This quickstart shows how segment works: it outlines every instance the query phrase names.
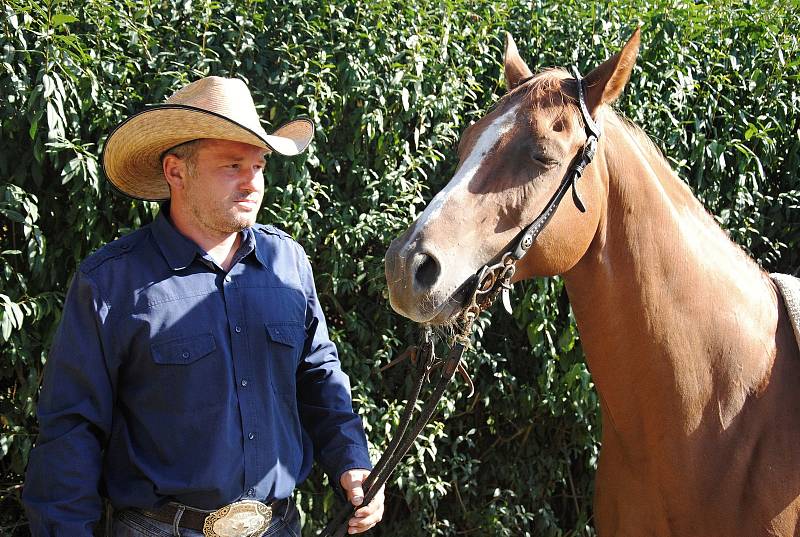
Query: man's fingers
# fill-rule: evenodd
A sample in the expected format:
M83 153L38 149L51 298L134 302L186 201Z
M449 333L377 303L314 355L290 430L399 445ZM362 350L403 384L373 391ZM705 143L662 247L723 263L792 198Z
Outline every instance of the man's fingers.
M372 514L378 509L379 505L373 500L369 505L361 508L355 511L354 516L358 518L363 518L367 517Z
M348 523L348 534L361 533L371 528L381 521L384 511L384 491L383 486L370 504L361 508L356 511L355 516L350 519Z
M364 500L365 494L363 488L363 482L369 474L369 471L356 469L345 472L340 479L340 483L345 490L347 497L351 504L358 508L354 515L348 522L348 534L352 534L361 533L368 530L377 524L382 519L384 512L384 487L382 487L368 505L359 508Z
M365 517L361 518L357 516L350 519L348 523L348 533L359 533L368 530L377 524L382 519L383 513L383 506L381 505L372 513Z
M360 506L364 499L363 480L369 475L369 471L360 469L355 469L344 472L340 478L340 483L345 492L348 501L356 507Z
M357 481L353 483L353 488L348 490L348 495L351 503L356 507L360 506L364 500L364 493L361 481Z

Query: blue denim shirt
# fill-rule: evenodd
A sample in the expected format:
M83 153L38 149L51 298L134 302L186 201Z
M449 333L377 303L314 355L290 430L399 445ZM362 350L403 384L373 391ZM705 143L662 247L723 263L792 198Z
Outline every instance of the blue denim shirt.
M244 497L268 501L287 497L308 475L315 457L336 483L344 470L371 467L361 420L353 413L348 378L341 370L335 346L330 341L306 254L288 235L270 226L257 225L242 232L242 243L227 274L193 242L181 235L164 215L164 209L154 223L109 244L85 260L73 280L46 368L38 409L40 432L36 448L31 453L23 496L33 536L87 536L101 512L101 495L109 497L116 508L150 508L173 500L202 509L215 509Z

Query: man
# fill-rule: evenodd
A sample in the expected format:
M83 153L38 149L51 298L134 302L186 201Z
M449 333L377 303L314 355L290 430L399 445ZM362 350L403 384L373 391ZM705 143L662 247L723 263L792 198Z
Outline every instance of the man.
M117 189L136 199L167 200L155 222L102 248L82 263L68 292L63 316L46 368L39 406L40 435L30 459L23 496L33 536L86 537L101 517L104 496L114 508L112 536L201 535L222 537L297 536L301 530L291 495L296 485L306 478L315 457L354 506L363 501L362 483L371 467L361 421L352 409L348 382L329 337L305 252L287 234L255 221L263 197L265 156L272 151L294 156L307 148L314 131L308 120L294 120L269 135L262 128L249 91L241 80L207 77L186 86L161 105L146 109L118 126L108 138L103 155L104 172ZM349 521L348 533L361 533L376 524L383 515L383 491Z

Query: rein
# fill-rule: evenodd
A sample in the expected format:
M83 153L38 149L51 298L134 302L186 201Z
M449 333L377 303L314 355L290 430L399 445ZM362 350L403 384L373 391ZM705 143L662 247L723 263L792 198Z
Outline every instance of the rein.
M545 207L533 222L521 231L514 247L503 254L499 263L484 266L471 278L474 283L467 304L455 322L460 327L445 360L436 360L431 327L425 326L420 347L409 347L403 355L409 354L416 363L414 386L399 421L398 430L378 462L363 484L365 495L361 505L368 505L396 468L436 410L446 388L456 372L460 370L471 385L471 381L460 361L468 345L473 323L483 311L489 308L501 294L504 308L511 314L510 293L516 263L523 257L550 220L567 192L572 187L574 205L583 213L586 209L575 188L576 183L594 157L601 131L591 116L586 105L584 82L576 66L572 66L572 73L576 81L579 107L583 118L587 139L581 151L576 155L567 173ZM348 528L348 520L358 508L347 502L334 516L318 537L344 537ZM412 427L412 415L425 381L430 378L430 373L439 366L442 370L441 374ZM520 81L518 85L527 83L533 76ZM393 361L391 365L398 362L402 357Z

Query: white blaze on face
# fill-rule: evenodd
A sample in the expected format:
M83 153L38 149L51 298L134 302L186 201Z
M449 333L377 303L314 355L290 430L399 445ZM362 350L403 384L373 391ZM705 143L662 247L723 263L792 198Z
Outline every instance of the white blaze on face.
M446 187L435 196L415 223L415 230L423 228L436 219L443 207L451 197L467 189L470 182L480 168L486 156L495 146L503 135L511 129L516 119L518 104L516 104L492 122L480 135L476 143L471 149L469 154Z
M495 118L477 134L477 139L461 163L456 173L444 189L435 196L402 239L393 242L387 254L387 277L390 281L390 300L395 310L418 322L428 322L446 309L460 307L452 298L453 293L474 274L482 262L479 255L480 245L473 251L475 245L463 248L457 233L448 241L433 233L427 240L423 233L427 226L435 226L439 217L453 219L440 230L444 233L465 218L464 214L450 215L449 211L458 209L453 207L477 194L469 193L469 185L505 134L511 130L516 122L519 105L515 104L509 110ZM439 268L431 282L418 284L417 273L422 263L428 263L425 258L435 260ZM452 314L448 310L444 315ZM447 212L443 213L447 205Z

